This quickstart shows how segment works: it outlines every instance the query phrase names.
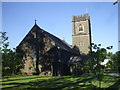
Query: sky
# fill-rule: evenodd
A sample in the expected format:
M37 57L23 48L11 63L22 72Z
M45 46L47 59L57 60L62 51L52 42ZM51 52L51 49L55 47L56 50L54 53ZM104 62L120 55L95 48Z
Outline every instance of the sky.
M116 0L0 0L3 2L114 2L118 0Z
M11 48L13 48L19 45L19 44L30 30L34 25L35 23L35 18L37 21L37 25L48 32L62 39L64 38L71 46L72 44L72 16L75 15L84 15L87 11L90 17L91 26L92 42L97 44L101 44L103 46L101 47L113 46L113 50L109 50L114 53L115 52L118 50L118 5L112 5L112 2L2 2L2 30L6 32L7 32L7 36L9 37L10 47Z
M120 17L118 17L118 42L119 40L118 47L119 52L120 50ZM120 10L119 12L120 8L120 3L118 3L118 16L120 16Z

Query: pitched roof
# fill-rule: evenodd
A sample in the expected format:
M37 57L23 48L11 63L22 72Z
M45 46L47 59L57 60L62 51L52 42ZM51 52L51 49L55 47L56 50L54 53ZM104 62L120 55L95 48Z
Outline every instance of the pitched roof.
M76 53L68 43L63 40L62 40L55 36L46 31L42 29L37 25L36 26L40 29L41 29L43 34L44 34L53 40L61 49L74 53Z
M76 54L76 51L72 49L72 48L68 43L63 40L62 40L57 37L42 29L36 24L35 24L30 31L26 36L32 31L35 30L41 30L42 34L46 35L47 36L53 40L56 44L56 45L62 49L63 50ZM23 42L26 37L22 40Z
M68 63L71 64L79 64L83 63L83 62L80 56L75 56L71 57Z

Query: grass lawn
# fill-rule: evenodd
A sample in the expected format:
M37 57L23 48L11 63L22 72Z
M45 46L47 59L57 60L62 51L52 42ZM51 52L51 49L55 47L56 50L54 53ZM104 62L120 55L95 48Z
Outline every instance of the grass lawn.
M93 89L94 88L98 88L98 83L99 83L94 76L90 75L83 75L78 77L74 76L58 76L54 77L46 76L37 76L33 75L35 76L13 76L7 79L0 80L2 81L2 87L3 89L12 90L31 90L29 89L33 90L37 88L39 88L41 90L48 90L48 88L62 89L65 90L72 89L72 90L83 88L87 88L87 90ZM115 88L117 89L113 89L115 90L120 88L120 77L116 76L109 76L105 75L103 80L101 84L102 88Z

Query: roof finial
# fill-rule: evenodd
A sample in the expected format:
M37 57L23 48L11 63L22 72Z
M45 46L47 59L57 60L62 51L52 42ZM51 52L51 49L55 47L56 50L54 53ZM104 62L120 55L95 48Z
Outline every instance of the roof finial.
M35 18L35 24L36 26L36 21L37 21Z

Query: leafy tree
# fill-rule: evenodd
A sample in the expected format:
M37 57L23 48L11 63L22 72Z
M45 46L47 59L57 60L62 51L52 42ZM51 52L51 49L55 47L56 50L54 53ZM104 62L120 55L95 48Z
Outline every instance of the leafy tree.
M120 51L117 51L116 53L112 55L108 64L108 67L112 69L112 71L117 72L120 74Z
M21 59L20 58L21 56L18 52L17 54L15 48L14 50L8 49L9 43L7 40L8 40L8 37L6 36L6 32L0 32L0 52L2 55L2 76L5 77L3 76L8 76L14 74L16 74L18 70L18 69L20 66L20 61Z
M2 49L8 47L9 43L10 42L6 42L8 39L7 35L6 37L6 32L0 32L0 53L2 53Z
M105 48L101 48L101 44L96 45L98 44L92 44L92 46L90 47L93 51L88 54L90 58L86 63L85 69L86 67L88 69L90 73L94 74L99 82L99 87L101 87L101 82L103 78L103 75L105 66L101 64L103 61L104 63L104 61L108 55L107 51L108 49L112 49L112 46L107 47Z
M118 0L114 2L113 5L118 4L120 0Z

